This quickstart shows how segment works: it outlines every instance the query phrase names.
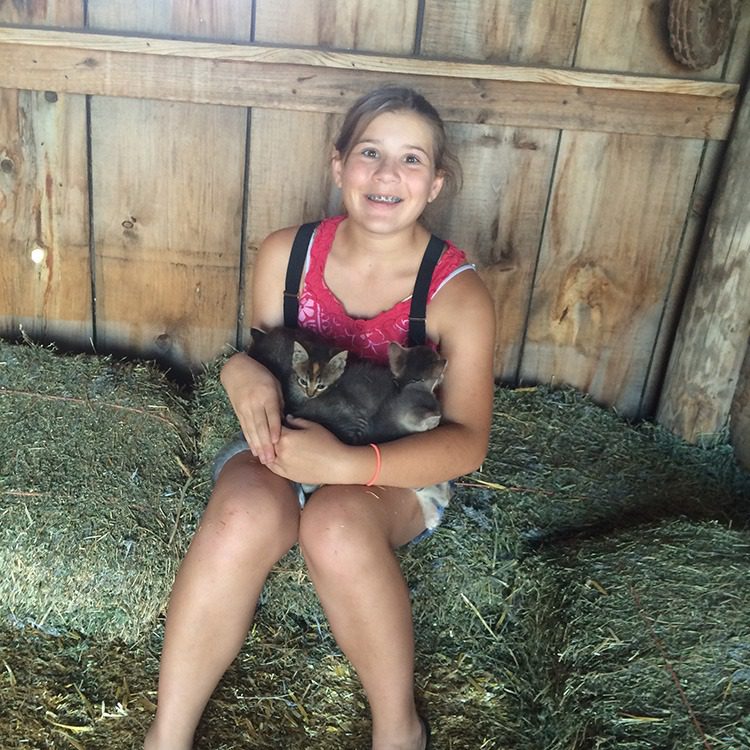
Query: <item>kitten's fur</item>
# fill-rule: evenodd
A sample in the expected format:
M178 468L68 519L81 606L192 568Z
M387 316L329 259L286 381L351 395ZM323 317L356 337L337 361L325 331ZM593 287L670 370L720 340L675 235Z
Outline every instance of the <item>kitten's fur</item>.
M440 406L434 392L442 377L447 362L428 346L405 348L395 343L389 344L389 368L331 347L315 334L306 330L281 326L266 332L252 328L252 345L247 353L267 368L281 383L286 413L320 423L344 442L353 445L386 442L411 433L432 429L440 423ZM447 506L449 497L448 483L417 491L428 528L436 526L440 518L435 506ZM218 454L214 463L214 480L228 459L248 448L240 434Z

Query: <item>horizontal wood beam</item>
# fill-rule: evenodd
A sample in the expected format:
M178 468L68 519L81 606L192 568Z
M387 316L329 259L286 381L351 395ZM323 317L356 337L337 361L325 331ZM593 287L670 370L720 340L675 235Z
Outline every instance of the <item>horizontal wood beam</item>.
M0 87L84 94L340 113L347 108L355 96L386 81L414 86L428 96L447 120L532 127L631 133L725 140L729 131L738 91L736 84L573 70L474 63L253 44L246 45L8 26L0 26Z

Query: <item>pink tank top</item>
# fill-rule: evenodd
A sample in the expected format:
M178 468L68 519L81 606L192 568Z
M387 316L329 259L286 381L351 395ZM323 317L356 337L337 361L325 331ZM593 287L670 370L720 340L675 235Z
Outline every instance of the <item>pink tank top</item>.
M317 332L333 344L349 350L360 356L384 363L388 362L388 343L394 340L405 346L408 338L410 297L369 319L350 317L341 303L324 282L324 270L337 228L346 216L338 216L323 220L315 232L308 255L306 271L299 301L298 324L302 327ZM473 268L463 252L449 242L446 246L434 270L428 294L428 303L441 286L454 275L464 270Z

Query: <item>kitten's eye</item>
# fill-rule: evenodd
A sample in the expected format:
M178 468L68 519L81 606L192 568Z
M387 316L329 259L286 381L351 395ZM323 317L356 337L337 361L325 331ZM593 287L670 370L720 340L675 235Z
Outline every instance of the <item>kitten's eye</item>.
M306 387L307 385L307 380L301 376L297 378L297 382L299 386Z
M321 392L319 391L323 391L327 389L327 385L323 383L318 383L316 386L316 391Z

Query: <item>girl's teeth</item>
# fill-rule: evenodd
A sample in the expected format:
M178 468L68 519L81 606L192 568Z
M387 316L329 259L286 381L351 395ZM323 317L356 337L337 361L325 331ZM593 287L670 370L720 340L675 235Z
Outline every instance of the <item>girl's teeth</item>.
M390 203L395 203L400 202L400 198L393 196L369 195L368 198L373 201L377 202Z

